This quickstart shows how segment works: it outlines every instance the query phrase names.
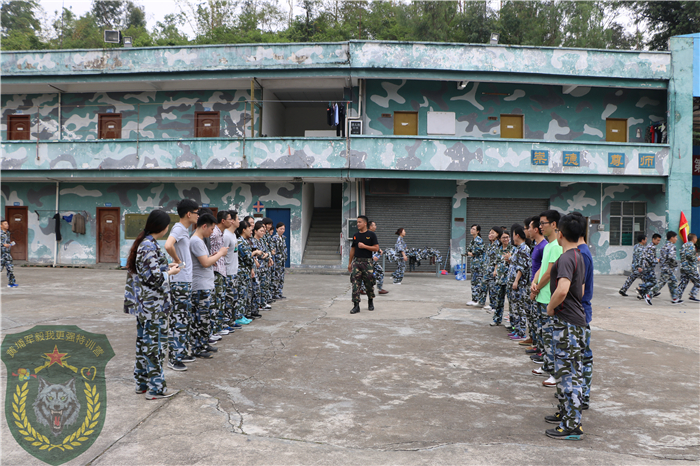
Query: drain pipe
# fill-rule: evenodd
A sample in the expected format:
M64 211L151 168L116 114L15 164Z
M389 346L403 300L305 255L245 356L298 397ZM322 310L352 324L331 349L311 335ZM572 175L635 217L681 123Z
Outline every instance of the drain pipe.
M55 211L58 215L59 211L59 188L60 182L56 180L56 194ZM53 265L54 269L57 265L57 258L58 252L59 242L57 239L55 242L54 252ZM55 221L60 223L60 219ZM54 230L56 230L56 226L55 224Z

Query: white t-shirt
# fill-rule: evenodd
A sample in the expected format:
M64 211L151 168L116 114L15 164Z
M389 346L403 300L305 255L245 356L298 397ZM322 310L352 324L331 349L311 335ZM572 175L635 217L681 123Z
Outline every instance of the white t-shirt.
M238 237L227 229L223 232L223 246L228 247L228 251L225 260L226 272L227 276L233 276L237 275L238 267Z
M182 223L177 222L172 228L169 236L173 237L176 241L174 247L180 260L185 262L185 267L181 268L179 273L171 276L171 282L192 282L192 262L190 259L190 238L189 233Z
M212 266L204 268L199 261L198 257L204 256L209 258L209 252L203 240L193 235L190 239L190 247L192 267L192 291L207 290L215 290L214 271Z

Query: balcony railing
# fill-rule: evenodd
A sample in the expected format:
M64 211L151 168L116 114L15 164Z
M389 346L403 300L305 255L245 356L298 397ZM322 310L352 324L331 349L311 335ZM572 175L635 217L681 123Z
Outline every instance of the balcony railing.
M63 141L7 141L2 143L2 170L106 170L151 169L165 170L260 169L355 169L458 172L487 172L663 176L669 175L669 146L664 144L622 143L571 141L555 141L412 136L362 136L345 138L286 138L277 137L232 139L222 138L142 139Z

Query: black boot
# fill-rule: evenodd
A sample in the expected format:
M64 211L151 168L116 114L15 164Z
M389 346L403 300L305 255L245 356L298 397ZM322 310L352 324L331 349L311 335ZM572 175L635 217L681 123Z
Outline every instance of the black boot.
M369 299L368 302L368 310L370 311L374 311L373 299Z
M350 314L355 314L360 312L359 302L357 303L355 303L354 306L350 312Z

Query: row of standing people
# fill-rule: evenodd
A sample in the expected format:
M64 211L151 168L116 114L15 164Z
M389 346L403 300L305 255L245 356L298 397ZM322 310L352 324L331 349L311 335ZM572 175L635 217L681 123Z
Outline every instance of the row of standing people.
M592 318L593 268L590 251L584 241L586 220L577 212L562 217L557 211L549 210L525 220L524 225L513 225L509 231L503 227L493 227L489 233L489 244L485 244L480 235L480 225L473 225L471 231L473 238L467 250L471 259L471 272L472 300L466 305L482 307L493 312L492 327L504 324L505 298L509 300L508 338L523 348L532 361L540 366L532 371L534 375L548 377L541 385L548 387L556 387L559 404L558 412L544 417L545 422L557 424L556 428L545 430L546 435L556 439L579 440L583 436L581 411L589 407L592 376L592 351L590 347L590 322ZM485 304L488 297L490 305Z
M177 392L167 389L163 368L165 358L169 368L178 371L188 370L186 364L202 359L211 359L218 350L215 346L223 337L261 317L260 310L270 310L273 302L283 298L284 268L287 252L284 237L285 225L280 223L273 235L271 219L255 222L251 216L240 222L236 211L219 211L216 218L209 209L199 207L195 201L185 198L177 206L180 221L173 226L164 247L174 262L169 263L157 240L166 236L170 223L169 215L160 209L151 212L144 228L132 245L127 265L124 311L135 315L137 320L136 360L134 370L137 394L145 393L147 399L167 398Z
M680 283L676 276L676 272L679 267L676 245L678 238L677 232L669 231L666 235L666 243L657 257L657 247L661 240L661 235L654 234L649 245L646 234L641 233L636 237L637 243L634 247L632 262L632 272L619 291L620 295L627 297L627 292L635 280L640 279L642 283L636 289L638 299L644 299L648 305L652 305L652 299L660 295L660 291L667 285L670 291L672 304L679 304L683 302L682 297L688 284L692 281L693 285L688 300L695 302L700 302L698 295L700 291L700 275L698 267L697 235L691 233L687 235L688 240L682 245L680 253ZM656 264L660 265L660 277L656 275Z

